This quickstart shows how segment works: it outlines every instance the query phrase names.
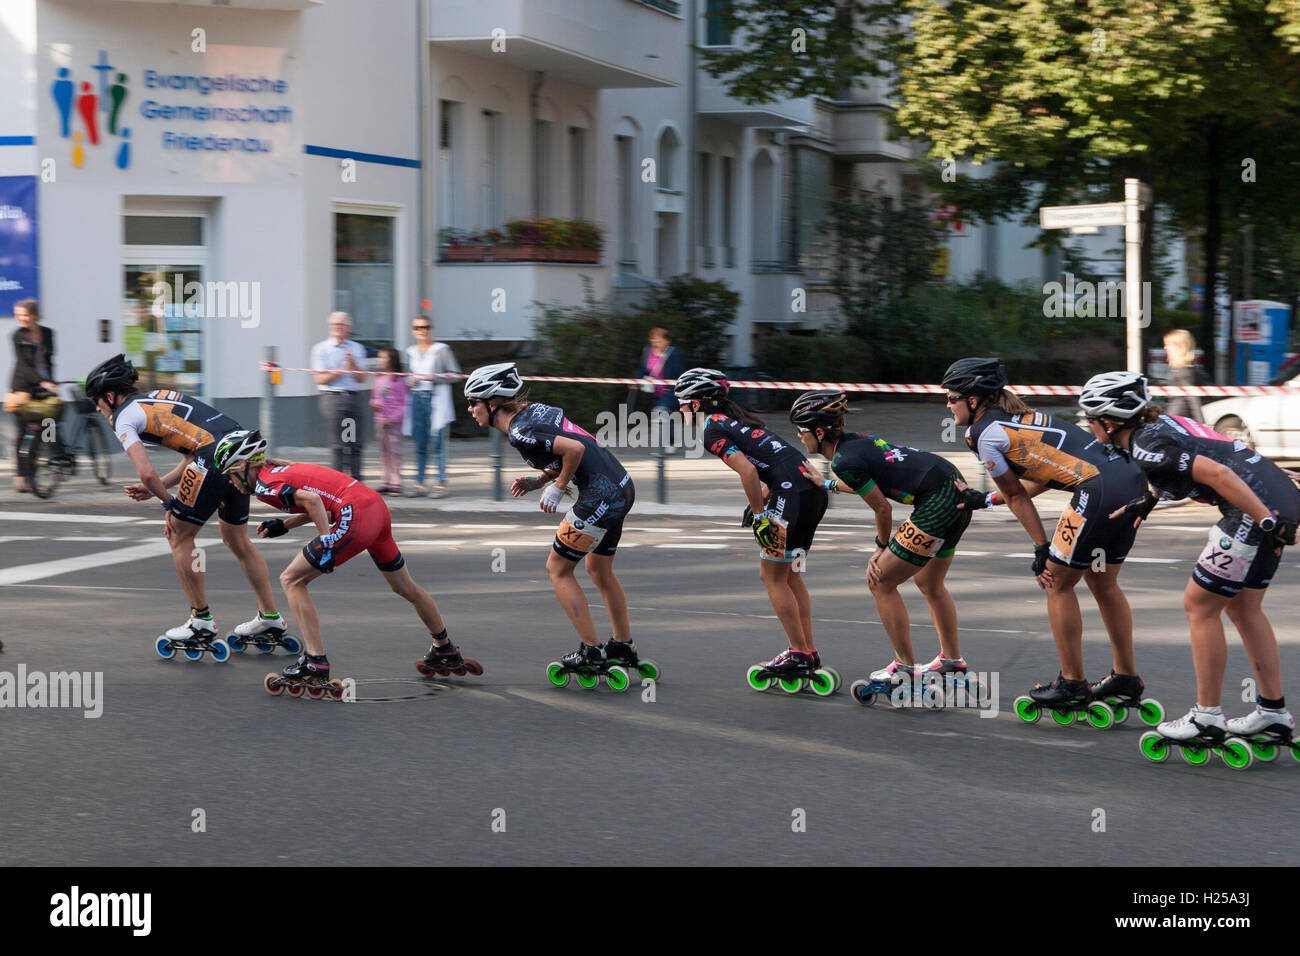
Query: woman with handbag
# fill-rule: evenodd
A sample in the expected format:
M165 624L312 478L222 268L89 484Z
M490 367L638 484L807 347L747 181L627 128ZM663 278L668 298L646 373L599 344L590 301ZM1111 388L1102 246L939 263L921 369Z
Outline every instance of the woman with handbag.
M31 488L21 450L26 424L34 416L59 420L63 403L58 397L58 388L54 374L54 336L52 330L39 324L40 313L37 301L29 298L14 304L14 316L18 323L12 338L15 361L9 392L4 399L4 410L15 414L16 422L15 456L17 465L14 484L15 492L29 492Z

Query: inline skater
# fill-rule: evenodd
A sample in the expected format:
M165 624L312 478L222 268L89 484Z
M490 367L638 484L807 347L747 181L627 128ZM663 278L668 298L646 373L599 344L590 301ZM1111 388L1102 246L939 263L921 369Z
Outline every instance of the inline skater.
M272 634L277 642L284 634L285 623L276 609L266 562L248 537L249 495L235 490L213 463L213 453L220 438L241 428L239 423L196 398L171 390L155 390L141 395L135 388L139 373L121 353L95 367L86 377L85 394L109 422L141 480L125 487L126 495L137 501L159 498L165 515L164 534L170 545L177 574L191 605L188 621L165 632L165 637L177 642L211 643L217 631L205 594L205 571L194 569L194 537L215 511L218 515L222 541L238 561L258 601L258 615L235 628L233 636L246 639ZM181 453L182 461L166 475L159 478L145 450L145 444L160 445ZM180 485L177 496L167 490Z
M998 490L988 495L962 487L965 507L975 509L1006 502L1035 545L1031 571L1046 593L1048 612L1060 662L1058 678L1046 685L1038 684L1028 697L1034 702L1016 710L1024 719L1037 720L1040 705L1061 713L1088 709L1100 727L1110 726L1107 704L1087 705L1106 698L1137 707L1143 685L1135 665L1131 608L1117 579L1137 533L1132 521L1113 517L1111 512L1144 491L1145 480L1137 467L1074 425L1035 411L1007 389L1006 371L998 358L965 358L951 364L942 381L956 424L967 428L966 442L993 477ZM1082 616L1074 587L1082 577L1094 596L1112 647L1113 668L1109 676L1090 686L1085 679L1082 648ZM1072 497L1050 542L1031 498L1050 488L1071 491ZM1159 718L1157 702L1151 701L1141 711L1144 719Z
M1135 372L1118 371L1096 374L1085 384L1079 402L1096 437L1130 455L1162 500L1192 499L1219 507L1222 517L1211 531L1183 593L1183 606L1188 618L1197 686L1196 703L1184 717L1159 724L1157 732L1168 739L1221 744L1226 734L1248 737L1271 737L1290 744L1296 722L1285 706L1277 640L1261 603L1279 565L1284 546L1296 544L1297 521L1300 517L1300 492L1294 482L1300 475L1279 468L1242 442L1232 440L1193 420L1168 414L1150 400L1145 377ZM1226 640L1221 616L1225 611L1235 626L1251 660L1258 683L1258 702L1252 713L1225 721L1221 706L1222 685L1226 663ZM1148 516L1158 498L1148 492L1116 513L1136 525Z
M267 690L278 694L283 686L325 690L330 685L330 666L325 653L317 611L307 586L321 575L330 573L364 550L368 553L394 593L410 602L433 639L426 658L415 666L422 671L483 673L476 660L462 658L458 648L450 641L441 615L432 597L414 582L392 534L390 513L381 495L352 477L325 467L267 458L267 444L258 431L240 430L225 436L214 451L215 465L237 489L292 515L288 519L274 518L261 522L257 531L262 538L278 537L299 526L313 522L318 532L280 575L280 582L306 642L304 652L282 672L287 682L268 675Z
M476 368L463 385L469 411L479 426L499 429L528 464L541 473L516 478L510 487L513 498L543 488L540 509L553 514L571 486L577 489L577 499L558 526L546 567L556 596L580 639L580 646L547 670L555 684L567 683L569 671L576 671L581 681L603 672L611 686L622 691L607 669L614 664L652 678L659 674L652 661L640 661L632 637L625 593L613 570L613 561L626 518L636 498L633 482L618 460L591 435L568 420L562 409L529 400L515 363L501 363ZM574 572L582 560L605 605L612 628L612 640L601 646L587 601Z
M829 492L849 491L861 497L876 514L876 550L868 562L866 578L895 654L891 664L870 674L870 681L896 683L932 675L942 680L949 674L964 678L968 667L959 650L956 606L944 583L958 543L972 519L970 510L960 507L963 497L957 487L963 480L960 470L939 456L910 447L894 445L879 437L843 431L848 405L846 393L832 389L806 392L796 399L789 414L805 450L828 458L834 476L823 483ZM940 652L931 662L918 666L912 647L908 610L897 588L913 578L926 600L940 643ZM893 526L891 500L914 506L911 515L890 537Z
M746 515L760 548L759 573L774 611L788 637L788 647L760 668L759 683L775 678L796 682L810 678L822 665L813 640L810 596L800 572L828 503L823 477L796 446L770 430L761 419L729 398L729 383L720 371L693 367L678 378L674 392L685 420L696 423L701 415L707 416L701 436L703 445L737 474L748 502ZM751 668L750 685L758 688ZM821 694L821 682L812 685Z

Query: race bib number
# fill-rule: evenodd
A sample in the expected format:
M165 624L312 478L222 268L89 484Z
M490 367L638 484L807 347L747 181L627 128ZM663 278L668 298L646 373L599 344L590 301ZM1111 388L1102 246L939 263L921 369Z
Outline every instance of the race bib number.
M178 491L176 497L181 504L191 508L195 506L201 489L207 473L207 468L197 459L188 464L181 476Z
M787 559L787 522L775 517L770 519L771 523L769 531L769 544L760 546L763 556L773 560L779 560L783 561Z
M1067 563L1071 561L1086 520L1070 505L1060 517L1051 545L1052 554Z
M571 508L556 531L556 537L562 544L576 552L587 553L598 546L606 533L606 529L598 527L578 517Z
M1207 544L1198 559L1198 566L1208 575L1234 583L1239 583L1245 580L1247 574L1256 557L1258 546L1247 544L1229 537L1218 527L1210 528Z
M901 548L919 557L927 559L934 558L942 549L945 540L927 533L915 525L908 518L895 533L893 539Z

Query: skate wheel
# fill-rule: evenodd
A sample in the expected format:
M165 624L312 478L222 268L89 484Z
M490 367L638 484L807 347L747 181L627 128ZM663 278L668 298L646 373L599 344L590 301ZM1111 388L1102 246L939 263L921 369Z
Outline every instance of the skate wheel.
M1114 721L1115 725L1123 725L1129 717L1129 709L1117 700L1108 698L1107 703L1111 706L1114 716Z
M1300 762L1300 745L1296 744L1292 744L1289 748L1294 759L1298 762Z
M326 693L326 689L316 684L307 684L304 689L306 695L309 699L316 700L322 699Z
M850 692L854 699L864 706L872 706L875 700L876 694L870 690L871 683L868 680L860 679L853 682L850 687Z
M1148 731L1141 736L1139 743L1139 750L1145 758L1154 762L1164 762L1169 756L1169 747L1160 734L1154 731Z
M800 692L804 686L804 678L779 678L778 682L782 690L788 694L794 695Z
M547 668L547 678L555 687L565 687L569 683L570 677L569 673L565 668L563 664L559 662L551 662Z
M1094 701L1087 706L1086 719L1094 728L1103 730L1108 729L1114 725L1115 721L1114 713L1109 705L1103 701Z
M275 648L275 645L264 639L262 639L257 641L256 645L259 652L263 654L272 654Z
M1035 723L1041 718L1041 710L1036 702L1031 698L1027 696L1020 696L1015 699L1013 706L1016 715L1023 721L1027 723Z
M641 678L649 680L658 680L661 675L661 671L657 663L651 660L641 659L637 666L638 673Z
M1235 770L1244 770L1250 767L1254 760L1251 748L1247 742L1239 738L1228 738L1219 750L1220 755L1226 765Z
M1203 746L1193 745L1184 745L1181 750L1181 754L1184 761L1190 765L1199 766L1206 764L1209 760L1211 756L1211 751Z
M197 648L185 647L181 649L186 658L191 661L196 661L200 660L203 654L203 650Z
M338 701L344 700L345 688L343 682L339 679L331 679L328 693L331 699Z
M842 684L841 676L837 670L828 666L823 666L821 669L831 675L834 683L834 689L836 692L841 688Z
M586 689L593 689L597 687L599 683L599 674L594 672L585 672L579 671L576 675L576 679L580 686Z
M1142 721L1148 725L1153 727L1164 721L1165 717L1165 711L1162 705L1158 700L1147 699L1141 701L1139 707L1139 715Z
M268 693L274 696L279 696L283 694L285 688L283 683L280 683L280 675L273 673L268 673L264 679L264 686Z
M630 683L630 676L627 670L620 666L614 665L609 667L606 673L606 682L610 689L616 692L622 692L626 691Z
M282 639L282 645L287 653L292 655L296 655L300 653L302 649L302 643L295 637L286 635Z
M747 672L746 678L747 682L751 688L757 691L765 691L771 687L772 683L772 677L764 675L765 667L757 664L751 666Z
M1051 715L1053 719L1058 725L1065 726L1071 725L1077 720L1087 719L1081 714L1077 714L1073 711L1063 711L1054 709L1050 709Z
M219 662L224 662L229 660L232 650L229 644L223 639L214 639L211 653L214 661Z
M475 676L480 676L484 673L482 665L477 660L470 658L464 658L465 671L469 674Z
M163 637L159 637L155 643L155 649L158 655L163 659L170 659L174 657L176 652L169 638Z
M415 663L415 667L418 673L426 677L433 676L433 670L422 660L417 660Z
M246 650L246 646L242 637L236 634L231 634L226 638L226 642L233 653L242 653Z
M285 691L290 697L299 698L303 696L305 689L303 684L291 681L285 684Z
M818 669L809 680L810 689L818 696L825 697L832 695L838 687L833 674L824 669Z
M1261 738L1256 740L1252 740L1250 746L1255 758L1265 762L1273 762L1278 757L1278 749L1276 745L1264 738Z

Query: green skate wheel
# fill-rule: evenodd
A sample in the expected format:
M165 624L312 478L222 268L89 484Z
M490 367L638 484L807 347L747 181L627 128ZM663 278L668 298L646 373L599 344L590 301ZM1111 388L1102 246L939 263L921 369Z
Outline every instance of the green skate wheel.
M771 687L773 681L771 677L767 676L762 676L762 672L766 669L763 665L753 665L748 671L746 676L747 682L751 688L757 691L765 691Z
M1106 701L1110 705L1113 712L1115 725L1121 725L1125 723L1129 715L1129 710L1126 706L1113 699Z
M1292 744L1289 748L1294 759L1298 762L1300 762L1300 745Z
M809 685L814 694L823 697L829 696L836 692L838 685L833 675L824 668L814 672L813 677L809 679Z
M1114 725L1115 721L1114 714L1109 705L1102 701L1094 701L1087 706L1086 719L1093 727L1103 730L1108 729Z
M1162 705L1159 701L1150 699L1140 701L1139 715L1142 721L1150 726L1155 726L1165 719L1165 711Z
M1220 755L1227 766L1235 770L1244 770L1250 767L1253 762L1253 755L1247 742L1239 738L1227 739L1219 750Z
M580 671L575 675L579 685L586 689L592 689L598 686L599 680L599 674L592 672L584 672Z
M565 687L569 682L570 677L569 673L561 662L551 662L547 668L547 678L555 687Z
M1071 711L1063 711L1055 709L1050 710L1053 719L1058 725L1065 726L1071 725L1078 720L1083 720L1087 719L1085 715Z
M800 692L804 687L804 678L796 678L790 679L781 677L778 681L782 690L788 694L794 695Z
M1160 734L1154 731L1148 731L1141 736L1139 744L1142 755L1153 762L1164 762L1169 756L1169 747Z
M1194 766L1200 766L1206 764L1209 760L1211 755L1211 751L1205 747L1194 745L1187 745L1181 748L1181 754L1185 762Z
M653 680L658 680L661 675L661 671L658 665L652 660L640 660L637 667L639 676L644 679Z
M1027 723L1035 723L1041 718L1041 710L1037 704L1029 696L1022 696L1015 699L1013 707L1016 714L1021 720Z
M606 673L606 682L610 689L616 692L622 692L627 690L630 682L630 677L627 671L623 667L615 665L609 667Z
M1258 738L1251 741L1250 745L1255 758L1265 762L1271 762L1277 759L1278 754L1278 750L1277 746L1266 738Z
M821 668L832 676L834 683L834 690L837 692L842 686L841 676L837 670L827 666Z

